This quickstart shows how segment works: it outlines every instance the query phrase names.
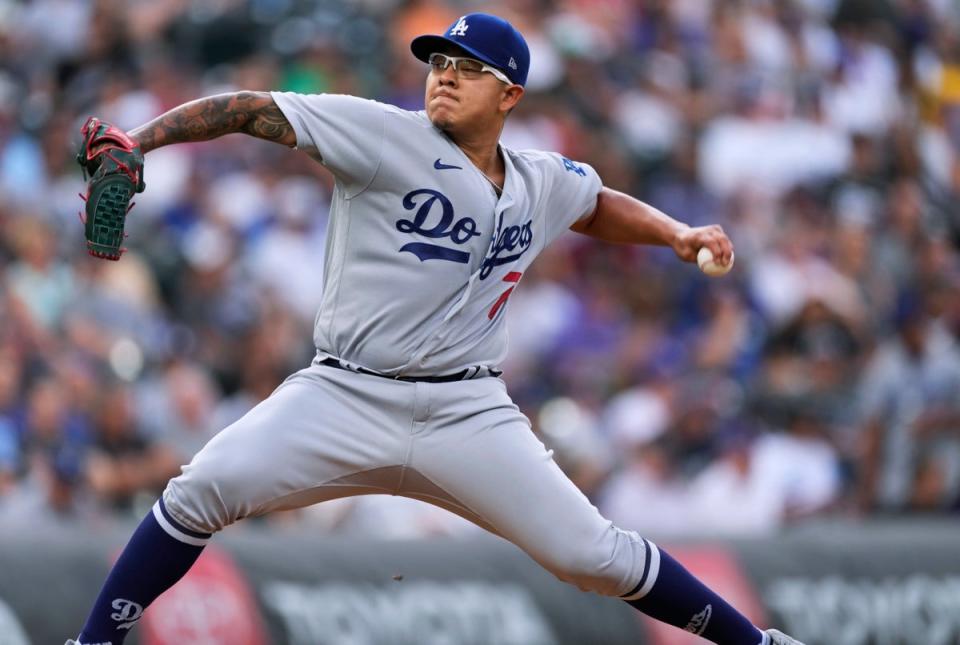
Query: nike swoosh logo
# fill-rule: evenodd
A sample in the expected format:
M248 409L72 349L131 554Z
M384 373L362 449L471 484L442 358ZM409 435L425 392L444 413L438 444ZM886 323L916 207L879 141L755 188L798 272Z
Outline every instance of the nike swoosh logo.
M434 163L434 168L438 170L451 169L463 169L459 166L443 164L439 157Z

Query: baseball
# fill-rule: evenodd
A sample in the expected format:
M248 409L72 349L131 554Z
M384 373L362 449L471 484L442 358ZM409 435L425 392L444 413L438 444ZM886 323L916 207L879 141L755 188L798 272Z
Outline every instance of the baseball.
M709 276L716 277L724 275L730 271L734 264L734 255L732 255L728 264L722 265L715 261L712 253L708 247L701 247L697 255L697 263L702 272Z

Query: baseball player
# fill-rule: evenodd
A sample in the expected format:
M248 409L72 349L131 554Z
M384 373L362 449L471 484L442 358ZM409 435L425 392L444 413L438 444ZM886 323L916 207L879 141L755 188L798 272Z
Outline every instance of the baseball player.
M211 96L182 105L129 133L112 132L136 156L162 146L240 132L300 149L325 166L336 177L323 270L325 289L313 332L317 353L311 365L287 378L272 395L210 441L169 485L135 532L105 582L75 645L119 645L149 604L187 572L213 534L239 519L351 495L377 493L408 496L446 508L513 542L560 579L588 590L622 599L652 617L726 645L783 645L797 642L774 630L763 632L648 539L613 526L564 475L507 394L498 366L506 354L505 312L510 295L539 251L567 229L611 242L668 245L688 263L706 246L721 265L731 262L732 244L719 226L691 228L622 193L605 188L593 168L551 152L510 150L498 143L506 117L523 97L530 55L523 37L504 19L476 12L460 18L442 35L425 35L412 40L412 54L428 64L424 111L412 112L353 96L247 92Z

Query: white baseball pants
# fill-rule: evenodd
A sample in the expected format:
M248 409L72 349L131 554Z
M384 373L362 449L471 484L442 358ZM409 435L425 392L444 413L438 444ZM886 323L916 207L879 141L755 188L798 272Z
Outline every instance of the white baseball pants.
M314 364L290 376L271 396L211 440L169 485L162 496L169 515L191 533L184 534L168 521L163 528L181 540L203 543L195 534L211 534L240 519L279 510L297 508L340 497L373 493L400 495L435 504L513 542L560 579L587 590L631 600L645 596L656 580L660 554L652 543L607 521L559 468L508 395L503 381L490 377L446 383L404 382Z

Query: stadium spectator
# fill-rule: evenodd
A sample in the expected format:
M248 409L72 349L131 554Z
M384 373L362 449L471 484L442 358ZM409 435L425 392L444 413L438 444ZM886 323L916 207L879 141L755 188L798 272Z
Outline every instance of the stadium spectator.
M141 492L152 500L160 493L168 480L179 473L180 456L169 447L151 441L140 428L136 417L134 396L129 386L119 382L106 383L98 401L93 426L93 439L86 462L85 473L91 489L109 508L119 513L133 513L137 496Z
M908 509L943 509L954 503L960 490L960 438L955 430L960 424L960 356L955 339L930 315L922 294L909 292L902 294L897 304L894 323L897 334L882 343L863 375L860 403L863 422L860 503L865 509L894 511Z
M487 4L483 10L506 13L526 32L534 56L527 96L502 135L506 146L545 146L594 165L609 183L691 223L721 222L737 246L737 267L724 280L712 280L657 249L614 249L574 235L557 240L525 276L507 311L513 346L504 371L516 401L613 519L656 536L730 530L722 501L739 494L757 502L742 526L764 533L810 513L948 511L960 498L960 451L955 414L960 320L960 14L945 0L877 3L831 0L598 3L549 1ZM48 0L0 6L0 508L69 508L84 499L122 509L170 467L159 453L183 464L204 442L272 391L281 377L306 363L325 247L329 177L305 155L289 155L239 136L152 152L146 162L147 190L129 217L130 250L119 263L100 263L86 256L76 215L83 183L72 159L78 124L93 112L131 127L193 96L235 89L357 93L415 109L422 104L422 74L406 49L410 34L440 29L465 11L462 1L307 3L129 3ZM288 519L336 531L379 519L397 524L397 535L448 530L439 521L379 500L322 520L299 514ZM142 459L151 477L126 477ZM790 485L776 474L787 463Z

